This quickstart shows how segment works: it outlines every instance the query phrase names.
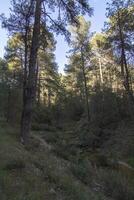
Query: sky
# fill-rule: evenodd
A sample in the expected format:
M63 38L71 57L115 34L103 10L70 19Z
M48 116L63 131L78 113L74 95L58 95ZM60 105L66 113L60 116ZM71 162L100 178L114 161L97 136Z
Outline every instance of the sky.
M94 32L101 32L102 27L103 29L104 22L106 19L105 15L106 11L106 1L109 1L107 0L89 0L90 5L94 8L94 15L90 18L87 20L91 21L91 31ZM67 43L64 41L64 37L62 36L58 36L57 38L56 55L56 61L58 64L59 68L59 72L61 72L62 73L64 69L64 65L67 63L66 52L69 50L68 47ZM3 29L0 26L0 57L3 57L4 55L4 47L6 46L7 38L8 40L8 35L7 31ZM9 14L10 0L3 0L0 6L0 14L4 12L7 17Z

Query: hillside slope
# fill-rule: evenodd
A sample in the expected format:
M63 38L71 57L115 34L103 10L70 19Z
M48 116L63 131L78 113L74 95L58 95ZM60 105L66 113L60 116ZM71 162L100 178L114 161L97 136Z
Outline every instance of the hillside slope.
M93 165L87 157L78 157L75 153L71 155L71 153L68 149L65 141L60 138L60 141L62 141L62 149L58 149L58 145L53 145L57 143L52 142L48 144L41 136L41 134L31 136L31 141L29 145L25 147L19 143L17 136L19 131L10 127L6 123L1 123L0 128L0 199L3 200L76 200L113 200L130 200L134 199L133 184L132 177L126 176L121 174L116 170L106 167ZM54 137L53 134L62 136L61 132L47 132ZM69 155L69 159L65 156L62 155Z

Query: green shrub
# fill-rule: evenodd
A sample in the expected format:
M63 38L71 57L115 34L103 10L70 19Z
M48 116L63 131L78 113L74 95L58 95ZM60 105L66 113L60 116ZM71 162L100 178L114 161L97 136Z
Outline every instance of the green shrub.
M93 177L94 173L93 174L94 169L93 168L88 160L82 160L77 163L73 163L70 167L70 169L74 176L76 177L81 181L86 184L88 184L92 182Z
M73 157L77 156L77 151L75 147L75 146L64 145L62 144L58 145L57 143L55 150L53 151L57 154L56 155L67 160L72 160Z
M24 160L20 159L16 159L12 160L9 160L11 161L7 162L6 166L3 168L6 170L20 170L25 168L25 164Z
M112 92L111 88L104 88L103 91L99 90L93 95L92 96L90 102L90 108L91 119L92 123L93 123L98 127L105 127L110 125L110 127L112 123L118 123L118 122L121 118L119 111L119 107L121 102L120 98L114 93Z
M131 158L128 158L127 162L130 166L134 167L134 157L129 157Z

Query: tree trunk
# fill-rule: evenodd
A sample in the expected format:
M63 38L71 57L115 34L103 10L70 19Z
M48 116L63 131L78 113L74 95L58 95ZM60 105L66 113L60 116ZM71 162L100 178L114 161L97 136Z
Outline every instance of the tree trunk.
M103 82L103 78L102 65L100 57L99 59L99 65L100 77L101 85L102 87L104 80Z
M83 52L82 47L81 49L81 55L82 69L84 81L85 93L86 105L87 113L87 117L88 123L90 120L89 106L88 90L87 87L87 83L85 71L85 66Z
M39 71L40 71L39 67L39 63L37 58L37 63L36 76L36 89L37 93L36 96L38 106L40 106L41 102L41 79Z
M122 30L121 21L120 14L118 11L118 21L119 33L121 45L121 51L122 49L121 56L121 71L123 82L123 84L129 98L133 105L134 105L134 98L133 93L130 86L130 76L127 63L125 51L125 44Z
M31 126L32 115L33 103L35 99L36 81L36 65L37 55L39 44L40 28L41 10L41 6L42 0L36 0L35 19L33 31L32 41L30 53L29 66L29 72L27 80L26 87L23 89L25 90L23 93L24 97L23 98L23 106L21 122L21 140L24 144L28 143L30 134Z
M9 122L10 120L10 104L11 94L11 90L10 85L8 89L7 103L7 108L6 117L6 121Z
M38 77L38 81L37 90L37 103L39 107L41 104L41 82L40 84L41 80L40 82L40 77Z

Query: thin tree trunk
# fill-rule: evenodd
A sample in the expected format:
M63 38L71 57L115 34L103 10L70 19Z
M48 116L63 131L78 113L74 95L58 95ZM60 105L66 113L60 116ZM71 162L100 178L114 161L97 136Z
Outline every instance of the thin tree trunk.
M40 75L39 71L40 71L39 67L39 63L37 58L37 64L36 77L36 86L37 90L36 88L37 94L36 92L37 103L39 107L40 105L41 101L40 97L41 98L40 94L41 96L41 84Z
M103 79L102 66L101 59L99 57L99 67L100 75L101 85L103 85L103 81L104 83Z
M37 92L37 101L39 107L41 104L41 88L40 77L38 77L38 81Z
M85 71L85 66L83 52L81 47L81 55L82 69L84 81L85 92L86 104L87 113L87 117L88 123L90 120L89 106L88 90L87 87L87 83Z
M42 0L36 0L35 19L33 31L32 41L30 53L29 68L28 80L27 81L25 90L23 94L24 95L23 100L23 107L21 123L21 140L24 144L28 143L31 129L32 111L33 107L33 103L35 99L36 81L36 65L37 55L39 44L40 28L41 10L41 6Z
M9 122L10 120L10 105L11 93L11 89L9 85L8 91L7 104L7 108L6 117L6 121Z
M48 106L50 109L51 105L51 88L48 88Z

